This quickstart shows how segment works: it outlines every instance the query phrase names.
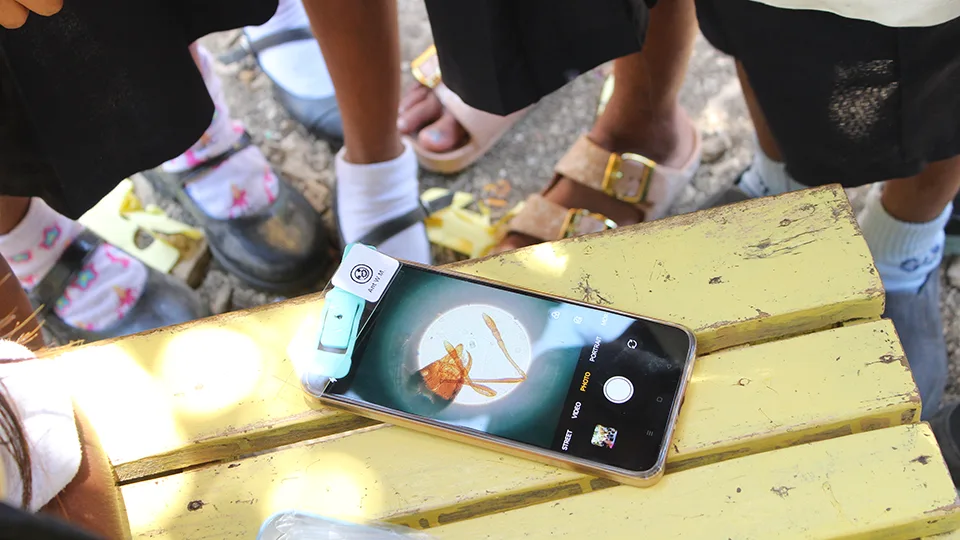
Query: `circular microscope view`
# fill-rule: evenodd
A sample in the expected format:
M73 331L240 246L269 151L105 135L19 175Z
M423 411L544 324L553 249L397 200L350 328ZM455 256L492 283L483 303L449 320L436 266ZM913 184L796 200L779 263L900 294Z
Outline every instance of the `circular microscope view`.
M524 382L532 360L532 345L526 329L513 315L499 308L481 304L465 304L443 313L427 327L419 344L417 361L425 392L430 392L445 402L467 405L486 405L505 397Z

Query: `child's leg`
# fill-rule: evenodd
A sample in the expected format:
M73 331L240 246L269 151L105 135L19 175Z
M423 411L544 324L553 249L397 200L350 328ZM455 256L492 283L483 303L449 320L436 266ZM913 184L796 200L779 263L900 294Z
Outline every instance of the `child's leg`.
M43 346L42 338L39 333L38 321L31 316L33 309L17 278L4 258L0 258L0 339L7 339L21 342L33 349ZM12 229L23 217L29 204L29 199L16 197L0 197L0 236Z
M343 122L345 147L337 157L337 200L339 224L345 241L353 242L384 222L414 210L419 203L418 166L415 154L402 144L396 127L400 90L399 64L400 59L396 0L372 0L365 2L350 0L305 0L304 4L323 51L334 84ZM390 255L420 262L429 262L429 246L423 224L419 223L402 231L380 245L379 249Z
M277 196L279 182L262 151L257 146L250 146L233 155L220 165L186 187L188 193L206 214L217 219L232 219L255 213L270 205ZM215 106L214 116L209 127L200 139L187 151L163 165L164 170L171 172L184 172L195 168L227 151L242 137L244 130L242 124L231 117L220 79L213 71L213 60L209 52L196 44L190 48Z
M287 92L301 98L314 99L334 96L334 89L321 52L315 41L304 40L288 42L265 50L259 55L259 62L264 72ZM281 32L305 27L309 28L310 23L303 6L301 0L279 0L278 11L268 22L260 26L246 28L245 31L251 40L255 41Z
M695 127L679 104L678 98L697 33L696 17L692 0L661 0L650 12L650 25L642 51L616 60L614 64L615 84L613 93L605 109L588 134L589 139L606 151L638 153L663 165L680 168L695 151ZM552 188L544 195L546 199L567 208L584 208L602 214L621 226L635 224L645 218L636 207L568 178L560 177ZM506 236L496 250L501 251L527 246L540 240L515 232Z
M318 43L309 30L310 24L301 0L279 0L279 6L273 17L263 25L245 28L244 33L251 44L264 44L270 40L287 39L287 41L275 44L256 53L258 64L275 85L275 97L290 115L318 137L335 143L342 142L343 129L334 93L334 88Z
M55 302L54 312L71 327L102 332L123 319L140 298L147 283L148 269L142 262L106 244L98 247L88 261L88 266ZM54 211L39 199L0 197L0 251L23 289L31 291L57 263L69 244L84 229L79 224ZM255 147L250 147L233 156L212 172L187 186L187 191L204 211L215 218L226 219L256 212L268 205L276 196L278 183L261 151ZM216 106L216 113L207 131L196 144L180 156L166 163L164 167L173 170L187 170L226 151L241 137L242 127L231 119L218 79L212 70L211 59L206 51L193 47L195 58ZM160 314L160 319L172 325L183 320L170 318L174 314ZM234 195L237 191L246 194L239 202ZM25 309L21 304L18 314Z
M110 327L125 316L139 299L147 280L147 269L141 262L105 244L98 247L85 266L56 302L54 312L70 326L87 330L100 331ZM58 262L70 243L84 229L81 225L59 214L39 199L29 199L0 197L0 208L16 209L11 215L20 214L20 219L0 220L0 251L24 290L30 291L42 281Z

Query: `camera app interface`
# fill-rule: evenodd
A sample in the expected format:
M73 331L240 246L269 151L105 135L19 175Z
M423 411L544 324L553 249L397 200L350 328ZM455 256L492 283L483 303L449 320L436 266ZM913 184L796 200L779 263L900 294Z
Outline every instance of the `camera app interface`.
M679 385L689 346L688 336L682 330L602 311L456 279L414 267L402 266L363 330L356 346L350 375L331 386L330 393L570 455L639 472L653 467L662 446L669 413Z

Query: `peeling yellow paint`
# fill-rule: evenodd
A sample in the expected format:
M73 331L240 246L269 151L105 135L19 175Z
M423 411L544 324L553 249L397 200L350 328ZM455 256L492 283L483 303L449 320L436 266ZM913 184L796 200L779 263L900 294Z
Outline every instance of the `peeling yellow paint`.
M126 485L122 489L136 537L165 538L231 537L250 537L265 517L284 508L278 501L298 500L299 509L367 519L385 519L420 529L611 487L614 483L397 428L385 427L301 444L226 464L219 464L163 478ZM681 470L797 444L860 432L865 418L869 424L917 421L917 404L909 397L917 392L911 376L897 364L871 362L886 355L901 353L889 320L834 329L780 341L714 353L698 360L668 460L668 476ZM315 464L340 461L345 454L363 463L363 474L355 481L368 489L366 497L344 506L331 506L325 497L343 487L343 475ZM235 503L237 493L259 494L256 501ZM198 499L205 503L202 511L188 511L187 506Z
M814 539L906 539L951 530L960 526L960 503L929 427L923 423L869 432L750 456L667 476L657 485L648 489L621 486L460 522L430 530L431 534L441 539L584 538L653 538L660 539L719 538L756 539L781 538ZM932 456L924 463L915 458L922 455Z

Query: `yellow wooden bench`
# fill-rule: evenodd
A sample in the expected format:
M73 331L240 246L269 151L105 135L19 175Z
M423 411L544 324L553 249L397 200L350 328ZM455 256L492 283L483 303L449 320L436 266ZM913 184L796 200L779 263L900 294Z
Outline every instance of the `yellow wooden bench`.
M547 244L455 266L458 271L677 322L694 329L699 342L699 357L669 456L668 475L653 489L632 488L391 426L310 404L304 397L284 350L300 326L316 324L323 299L313 296L66 351L57 358L75 384L78 402L91 418L117 471L134 538L254 538L261 523L278 510L297 509L348 519L377 519L427 530L440 538L598 537L708 538L916 538L960 529L960 502L928 426L919 422L920 400L892 323L880 318L885 302L881 284L842 189L827 187L673 218L590 237Z

